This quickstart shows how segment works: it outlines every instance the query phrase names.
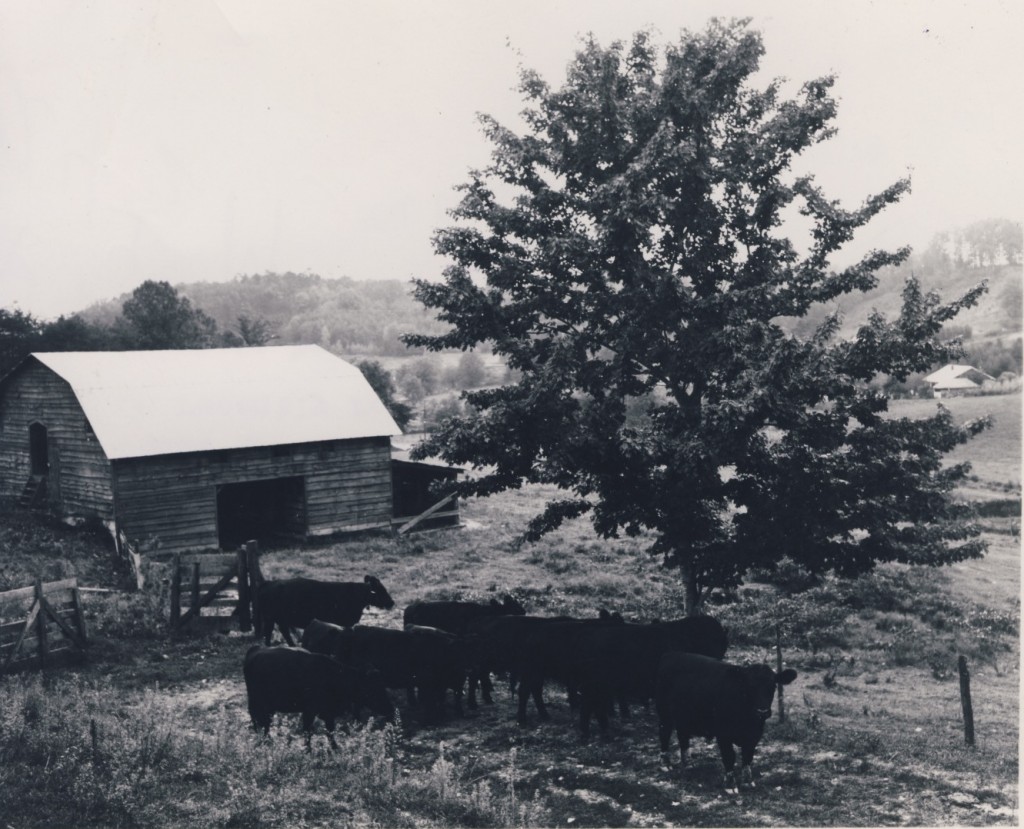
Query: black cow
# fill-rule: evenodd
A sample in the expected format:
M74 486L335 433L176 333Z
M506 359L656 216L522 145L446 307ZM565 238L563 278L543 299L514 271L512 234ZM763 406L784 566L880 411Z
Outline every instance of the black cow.
M263 635L265 644L269 646L276 623L288 645L294 645L289 628L304 628L314 619L348 627L357 624L365 608L372 606L384 609L392 609L395 603L377 577L367 575L362 582L328 582L305 578L297 578L275 581L265 581L257 591L258 631Z
M611 700L618 700L622 716L628 716L628 699L647 700L654 696L659 662L664 653L681 650L720 660L727 648L727 637L720 623L711 617L698 616L649 624L598 624L560 623L527 631L513 646L512 658L520 678L517 719L521 725L526 725L527 700L532 697L540 719L548 719L543 697L543 682L553 680L581 691L580 727L584 738L588 737L590 715L596 716L602 732L607 731L607 717Z
M416 703L416 690L427 719L441 719L445 694L449 688L453 691L456 714L462 715L461 702L470 656L462 639L446 632L422 626L402 631L361 625L346 629L314 619L303 633L303 647L330 655L352 666L371 666L379 671L387 688L405 689L410 707Z
M516 683L524 669L529 674L527 663L534 663L537 641L545 642L544 629L552 626L556 629L578 629L571 626L577 624L587 627L603 627L611 625L627 625L622 615L601 609L596 617L584 618L569 616L501 616L475 618L466 628L478 642L479 661L470 680L469 693L469 706L475 708L474 689L479 684L484 702L491 702L489 674L508 672L511 690L514 695ZM560 679L568 688L570 705L574 706L578 698L577 685L560 675ZM542 718L548 715L544 711Z
M254 727L267 733L274 713L300 713L308 749L314 720L317 716L325 723L331 748L337 748L333 733L336 718L345 715L357 716L361 708L367 708L374 714L393 720L394 708L388 696L379 672L345 666L327 656L292 647L263 647L254 644L245 655L243 669L248 698L248 708Z
M512 595L505 595L500 602L496 599L492 599L487 603L460 601L418 601L411 604L404 610L403 619L405 625L419 625L433 627L459 635L466 634L468 625L475 619L498 616L521 616L525 614L525 609Z
M685 764L690 737L697 736L717 739L726 775L726 788L731 791L739 790L734 769L736 759L734 745L740 747L742 760L741 775L753 786L751 765L756 747L763 734L765 721L770 717L776 686L790 684L798 676L793 669L786 669L779 674L766 665L739 666L692 654L674 652L663 655L659 668L655 698L662 756L667 765L672 728L677 732L682 764Z

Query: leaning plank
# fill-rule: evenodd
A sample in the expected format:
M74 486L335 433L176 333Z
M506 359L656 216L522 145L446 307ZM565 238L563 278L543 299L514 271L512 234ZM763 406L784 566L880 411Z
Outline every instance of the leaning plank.
M183 625L192 618L198 616L202 607L213 601L216 596L236 575L233 571L225 574L217 584L196 603L180 616L179 625Z
M422 513L398 529L397 532L400 535L409 531L419 523L437 512L450 501L455 497L455 493L451 493L439 501Z

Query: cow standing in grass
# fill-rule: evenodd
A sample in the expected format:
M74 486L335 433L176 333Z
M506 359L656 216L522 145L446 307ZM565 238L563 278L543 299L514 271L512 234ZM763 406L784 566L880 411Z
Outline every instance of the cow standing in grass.
M269 645L276 624L288 645L294 645L290 628L304 628L314 619L348 627L358 623L364 610L371 606L383 609L392 609L395 603L378 578L368 574L362 582L331 582L302 578L262 582L257 593L258 622L257 629L263 636L265 645Z
M739 791L735 772L735 746L740 746L742 762L740 776L754 786L751 765L756 748L764 732L764 724L770 717L776 686L790 684L798 676L792 668L777 673L766 665L741 666L690 653L673 652L663 655L659 666L655 697L663 762L669 765L669 747L672 730L676 730L682 763L685 764L690 738L696 736L717 740L725 770L727 791Z
M336 719L342 716L358 716L360 709L367 708L374 714L393 721L394 709L378 671L344 665L328 656L293 647L263 647L254 644L246 654L243 664L250 716L255 729L268 733L274 713L300 713L308 750L314 721L318 716L325 723L331 748L337 748L333 733Z

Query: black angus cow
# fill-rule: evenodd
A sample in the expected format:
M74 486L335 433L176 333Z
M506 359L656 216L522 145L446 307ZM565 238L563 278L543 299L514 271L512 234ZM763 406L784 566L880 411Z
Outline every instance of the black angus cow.
M532 697L540 720L548 718L543 696L543 683L553 680L580 691L580 726L583 737L588 738L591 715L596 717L602 733L606 732L612 700L617 700L623 717L628 716L628 700L634 699L648 700L654 696L661 655L671 651L694 653L718 660L724 656L729 641L721 624L711 617L699 616L652 624L554 625L529 631L514 645L512 660L520 677L517 718L521 726L526 724L527 700Z
M367 708L374 714L393 721L394 709L379 672L344 665L327 656L292 647L262 647L254 644L244 656L243 669L247 692L249 713L254 727L267 734L274 713L300 713L307 747L309 748L314 720L317 716L325 723L331 748L337 748L333 733L336 718L340 716L358 716L360 709Z
M276 623L288 645L294 645L290 628L304 628L314 619L348 627L357 624L366 608L371 606L390 610L395 604L380 580L368 574L362 582L330 582L301 578L263 582L257 592L258 632L262 633L265 645L269 645Z
M479 685L484 702L492 703L490 674L508 673L510 681L510 692L514 693L519 670L522 660L520 654L534 632L550 625L573 623L590 625L625 624L621 615L602 609L597 617L584 619L566 616L549 617L518 615L483 616L472 620L466 625L466 633L475 640L477 659L472 671L469 684L468 703L470 708L476 708L475 689ZM574 697L570 689L570 701Z
M736 756L733 746L740 746L742 762L740 778L745 777L753 788L751 764L757 745L763 734L765 721L770 717L776 686L790 684L798 676L793 669L786 669L779 674L766 665L739 666L692 654L674 652L663 655L659 668L655 698L662 755L665 763L669 764L669 746L672 729L676 730L682 762L685 766L690 737L704 737L717 740L725 770L727 790L738 791L735 769Z
M409 706L415 705L418 691L426 719L440 719L443 715L445 694L448 689L453 690L455 712L461 716L463 688L471 659L465 642L459 637L433 628L417 627L403 631L358 625L348 629L314 619L304 631L303 646L330 655L351 666L371 666L380 672L383 682L388 688L405 689Z
M406 607L403 616L404 624L434 627L458 635L466 634L469 623L478 618L501 616L521 616L525 614L525 608L512 596L506 594L500 602L495 598L486 603L462 601L417 601Z

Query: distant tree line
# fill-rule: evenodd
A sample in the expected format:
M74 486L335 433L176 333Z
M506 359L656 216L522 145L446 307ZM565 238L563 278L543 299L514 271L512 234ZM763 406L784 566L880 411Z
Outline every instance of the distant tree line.
M440 333L446 328L411 297L409 284L396 280L357 281L346 277L330 279L311 273L286 272L243 275L229 281L188 283L176 286L179 293L215 322L220 330L239 332L238 317L263 321L278 344L317 344L337 354L377 356L405 356L412 353L398 338L406 331L426 329ZM119 317L125 297L96 305L82 312L86 319L111 325Z
M52 321L44 321L19 309L0 309L0 373L5 373L30 353L37 351L151 350L257 346L265 344L274 337L266 320L251 318L243 314L235 318L233 328L221 329L215 320L166 282L145 281L122 304L121 313L108 322L81 314L62 316Z

